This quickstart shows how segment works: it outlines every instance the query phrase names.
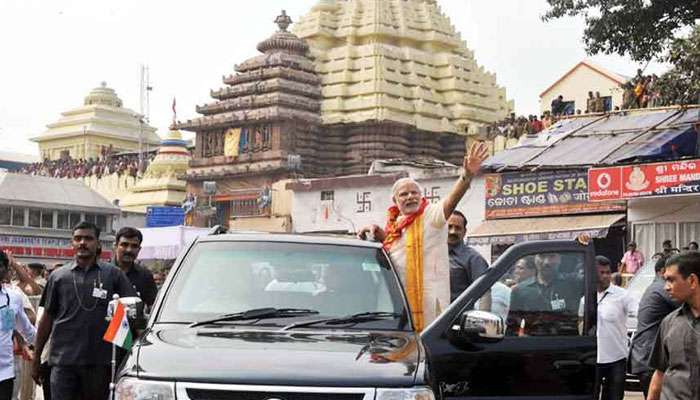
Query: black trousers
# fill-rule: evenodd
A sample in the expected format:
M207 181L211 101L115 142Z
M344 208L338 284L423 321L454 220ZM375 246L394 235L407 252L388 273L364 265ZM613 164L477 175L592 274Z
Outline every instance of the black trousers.
M651 380L654 373L654 371L647 371L637 374L637 375L640 381L640 385L642 389L644 396L645 400L648 396L648 392Z
M595 399L599 398L603 400L623 400L626 374L626 359L622 359L611 363L597 364L597 376L595 390Z
M51 372L51 395L53 400L109 400L109 386L111 379L111 367L107 365L79 366L65 366L53 365Z
M12 400L14 378L11 378L6 380L0 381L0 400Z
M42 363L40 367L40 377L42 384L41 386L44 398L44 400L51 400L51 388L50 379L52 367L47 363Z

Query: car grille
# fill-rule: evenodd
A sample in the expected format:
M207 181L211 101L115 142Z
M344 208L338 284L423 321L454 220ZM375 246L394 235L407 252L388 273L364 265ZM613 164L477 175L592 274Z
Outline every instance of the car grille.
M191 400L374 400L374 389L356 388L312 387L253 386L241 385L187 383L177 382L177 398Z
M218 390L196 389L187 389L188 397L192 400L266 400L270 399L289 400L363 400L364 394L354 394L338 393L334 394L324 393L305 393L283 392L254 392L236 391Z

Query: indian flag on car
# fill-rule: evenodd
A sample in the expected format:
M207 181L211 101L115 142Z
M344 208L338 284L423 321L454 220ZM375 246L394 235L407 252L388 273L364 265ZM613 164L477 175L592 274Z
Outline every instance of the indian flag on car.
M113 316L108 328L103 337L104 340L127 350L131 349L132 343L132 337L126 313L125 306L117 300Z

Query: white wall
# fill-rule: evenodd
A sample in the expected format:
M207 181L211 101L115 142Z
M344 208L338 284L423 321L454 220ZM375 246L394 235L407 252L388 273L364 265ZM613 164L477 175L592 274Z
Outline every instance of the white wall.
M669 239L673 241L674 246L681 248L687 245L690 240L700 242L700 195L657 198L634 199L628 201L628 221L631 227L631 238L636 241L640 249L647 258L661 249L661 245L664 240Z
M597 72L584 65L582 65L543 95L540 99L541 114L551 109L551 101L559 95L563 96L565 101L575 101L575 108L585 112L587 104L588 92L591 91L595 94L596 90L600 92L601 97L612 96L612 110L616 106L622 106L622 99L623 91L616 82Z
M293 232L333 231L340 230L356 231L369 224L376 224L383 227L386 222L387 209L391 204L391 184L382 186L352 187L334 188L334 202L321 201L321 190L316 190L305 192L295 191L293 195L292 208L292 216ZM470 189L465 195L459 204L457 209L466 215L468 222L468 229L472 229L479 225L484 219L485 213L485 203L484 180L480 176L473 181ZM443 198L448 194L457 177L417 180L427 193ZM490 258L490 246L477 246L475 247L488 261ZM363 200L369 200L371 207L368 203L363 204Z

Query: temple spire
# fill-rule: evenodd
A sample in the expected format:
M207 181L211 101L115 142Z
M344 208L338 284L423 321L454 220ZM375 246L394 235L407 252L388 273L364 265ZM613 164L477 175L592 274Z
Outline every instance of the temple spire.
M286 10L282 10L280 15L276 17L275 21L274 22L278 25L279 29L279 32L287 32L287 28L293 23L292 19L286 14Z

